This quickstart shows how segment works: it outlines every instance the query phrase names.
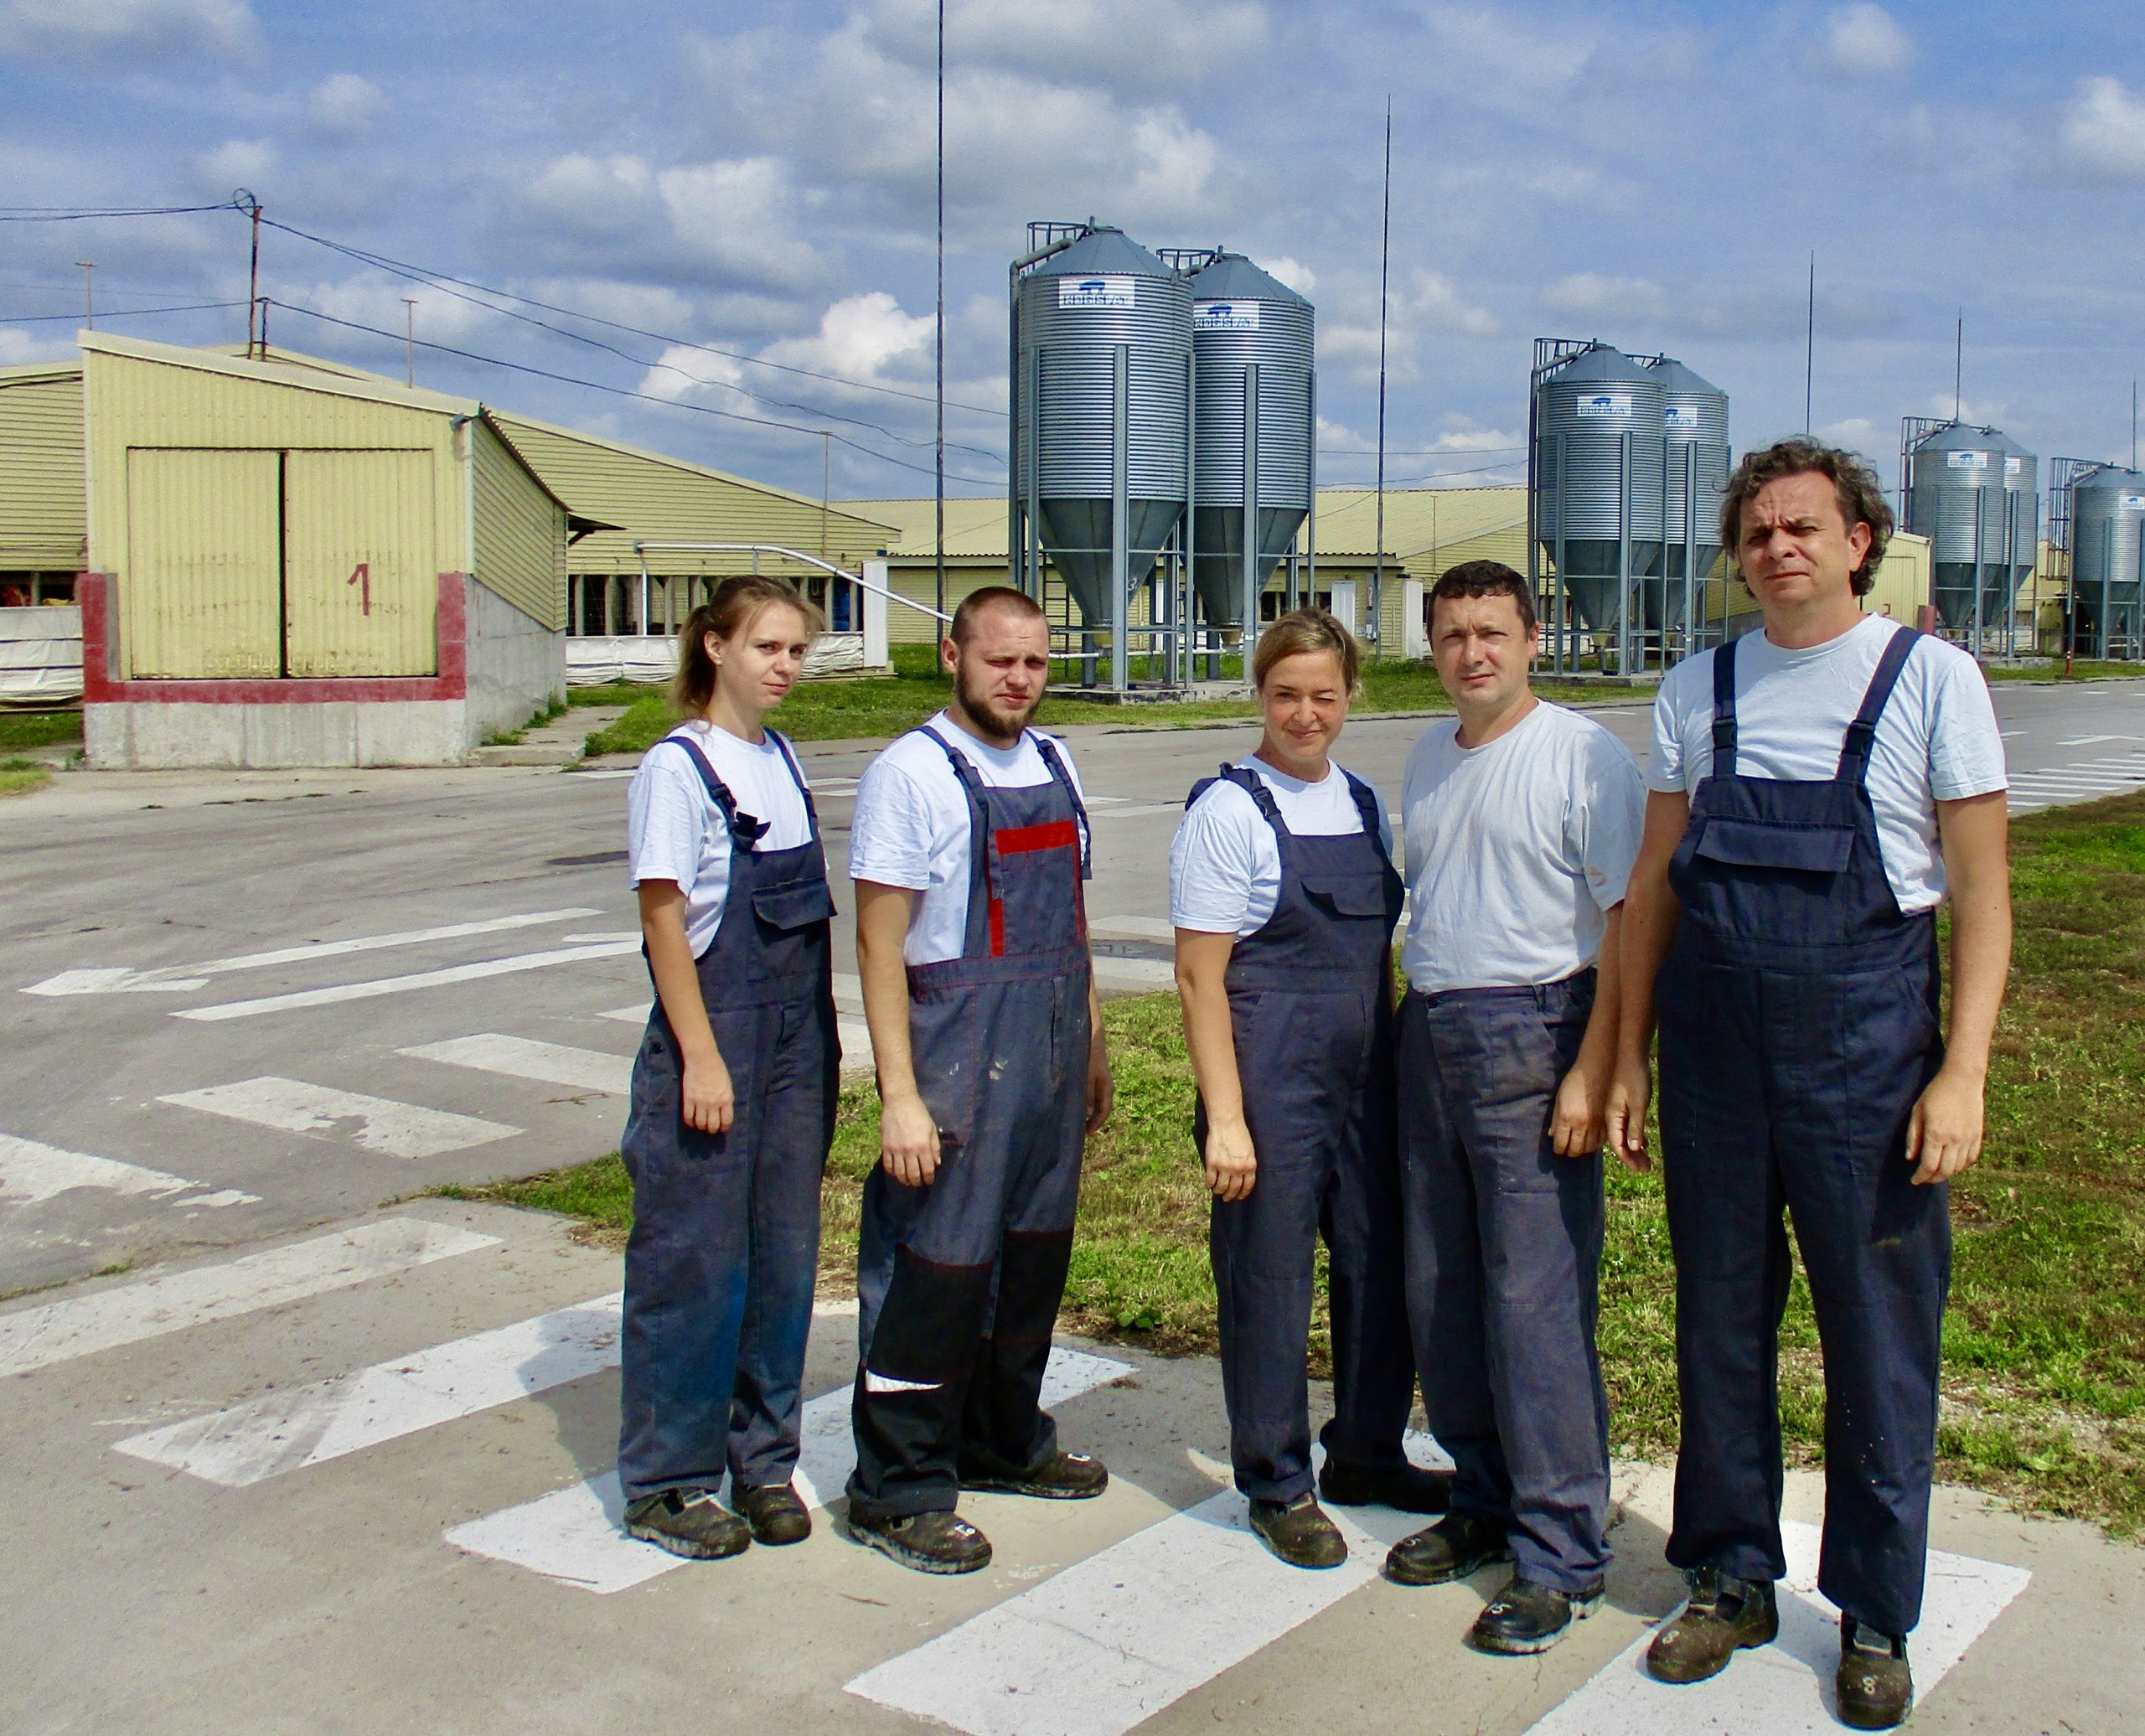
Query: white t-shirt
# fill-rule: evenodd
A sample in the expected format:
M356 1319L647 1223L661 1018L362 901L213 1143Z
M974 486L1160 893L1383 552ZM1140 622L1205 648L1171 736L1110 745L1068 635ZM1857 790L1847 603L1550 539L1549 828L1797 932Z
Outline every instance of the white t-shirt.
M1876 729L1866 783L1876 817L1880 857L1903 914L1937 907L1947 891L1934 803L2001 791L2007 787L2003 747L1987 682L1969 655L1940 639L1925 635L1910 654ZM1817 780L1835 775L1848 727L1858 711L1886 643L1901 624L1881 616L1867 616L1851 630L1813 648L1782 649L1756 631L1739 640L1735 657L1739 772L1754 778ZM1713 651L1677 664L1666 676L1656 697L1649 787L1662 793L1694 792L1712 768Z
M711 945L722 918L729 883L732 838L688 752L659 743L644 756L628 788L628 860L633 884L651 880L675 880L686 896L686 938L695 958ZM769 829L753 846L757 852L793 848L810 841L810 825L802 793L772 731L756 744L697 720L673 731L666 741L688 737L700 748L742 812L767 823Z
M1590 718L1541 700L1516 726L1474 750L1459 747L1457 719L1433 723L1412 751L1405 770L1402 814L1410 906L1401 959L1410 987L1425 992L1559 982L1597 963L1605 928L1605 912L1623 900L1643 826L1644 784L1636 762L1614 736Z
M1186 811L1176 830L1170 856L1171 920L1175 927L1247 938L1270 920L1278 902L1282 872L1277 836L1249 793L1224 779L1217 779ZM1332 764L1323 781L1310 784L1279 772L1253 755L1237 762L1264 782L1290 832L1301 836L1356 835L1362 829L1360 813L1342 768ZM1391 855L1391 830L1379 799L1380 840Z
M904 960L912 966L959 958L965 946L970 854L970 812L960 780L942 748L914 731L896 739L875 759L861 780L851 822L850 864L853 879L920 891L905 943ZM1019 788L1048 783L1052 777L1030 731L1013 749L997 749L969 735L942 711L923 726L963 753L985 788ZM1078 774L1062 739L1052 740L1076 792L1080 790ZM1083 870L1092 860L1092 839L1083 827L1080 843Z

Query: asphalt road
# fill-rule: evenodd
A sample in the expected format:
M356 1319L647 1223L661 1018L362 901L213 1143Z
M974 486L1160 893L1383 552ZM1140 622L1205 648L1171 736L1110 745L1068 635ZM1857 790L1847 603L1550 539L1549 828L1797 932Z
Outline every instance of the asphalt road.
M222 1247L356 1212L439 1183L533 1172L612 1149L623 1120L623 1076L647 993L621 845L624 767L603 769L252 773L72 773L0 814L0 1051L7 1058L0 1143L0 1294L194 1248ZM1123 993L1168 982L1166 849L1189 785L1256 743L1248 727L1125 731L1093 726L1072 731L1100 840L1090 906L1105 988ZM2018 803L2074 799L2145 783L2145 683L1998 689ZM807 751L836 876L844 876L853 790L871 748L830 743ZM1341 757L1393 798L1420 719L1380 719L1352 725ZM1594 714L1641 753L1647 713L1635 705ZM854 972L851 935L837 922L838 970ZM97 1168L101 1160L153 1172L156 1181ZM848 1046L862 1046L853 1001Z

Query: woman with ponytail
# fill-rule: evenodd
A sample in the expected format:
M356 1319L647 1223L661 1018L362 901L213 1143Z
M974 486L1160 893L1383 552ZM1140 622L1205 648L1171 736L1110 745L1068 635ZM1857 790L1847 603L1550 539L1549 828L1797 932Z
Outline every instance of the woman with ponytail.
M656 1002L635 1066L622 1156L634 1186L633 1224L626 1255L620 1465L628 1533L682 1556L713 1559L807 1537L811 1520L790 1482L799 1454L801 1381L816 1277L820 1184L833 1128L840 1057L831 991L830 895L815 813L801 767L788 742L763 723L798 679L812 638L825 624L818 609L784 581L755 575L726 579L685 623L673 695L685 721L647 753L628 791L629 855ZM717 1497L726 1471L731 1506Z

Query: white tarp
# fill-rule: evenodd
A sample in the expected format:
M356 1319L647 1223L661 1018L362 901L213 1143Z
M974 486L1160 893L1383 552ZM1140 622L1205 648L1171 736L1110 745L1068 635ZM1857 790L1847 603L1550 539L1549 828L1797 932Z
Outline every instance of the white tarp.
M668 680L676 669L676 639L668 635L570 637L566 639L568 685L582 687L615 682L657 683ZM804 674L809 677L861 671L867 668L863 633L828 633L817 638L808 658Z
M83 692L82 615L76 604L0 608L0 705L63 705L80 699Z

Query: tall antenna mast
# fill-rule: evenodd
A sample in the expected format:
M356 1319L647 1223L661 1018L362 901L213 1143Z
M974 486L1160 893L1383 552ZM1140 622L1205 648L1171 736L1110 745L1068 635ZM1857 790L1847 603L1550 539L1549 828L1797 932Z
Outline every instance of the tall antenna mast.
M1958 311L1955 329L1955 402L1953 421L1959 422L1962 415L1963 308Z
M935 375L934 551L935 561L935 607L941 617L946 614L945 502L945 0L938 0L937 9L937 141L936 153L937 256L934 357Z
M2139 387L2137 380L2133 377L2132 399L2130 468L2133 472L2137 469L2138 459L2139 406Z
M1806 370L1805 437L1812 434L1813 413L1812 409L1814 376L1814 305L1815 287L1814 249L1809 257L1806 330Z
M1374 564L1365 638L1377 643L1382 617L1383 568L1384 544L1388 314L1388 301L1392 135L1391 99L1389 94L1386 104L1382 220L1378 368L1377 485Z

